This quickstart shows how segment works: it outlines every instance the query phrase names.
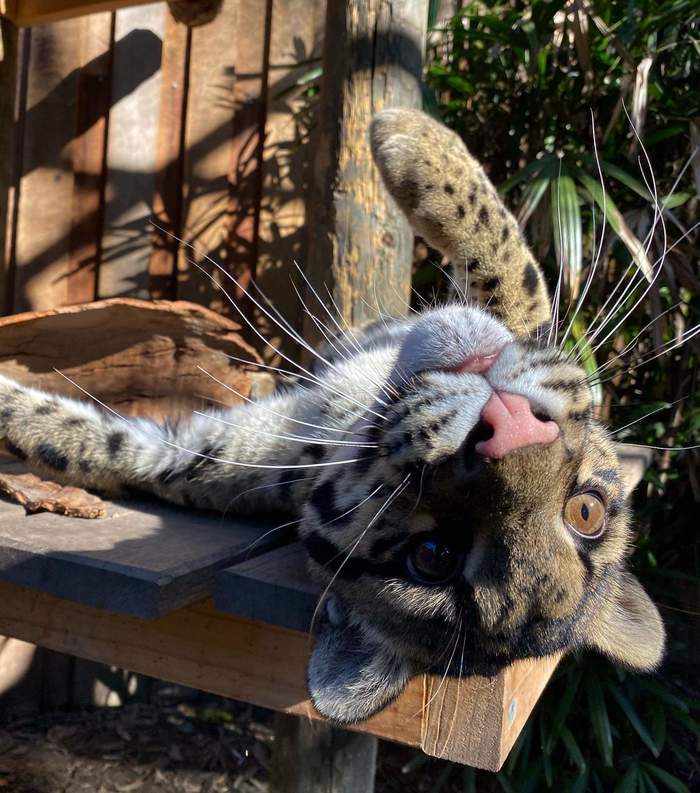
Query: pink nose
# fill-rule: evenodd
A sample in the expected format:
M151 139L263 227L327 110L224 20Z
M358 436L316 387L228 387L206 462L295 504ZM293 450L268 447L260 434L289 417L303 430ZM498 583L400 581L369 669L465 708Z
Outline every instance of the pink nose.
M493 429L493 436L487 440L477 443L475 449L477 453L489 458L500 459L510 452L529 445L551 443L559 436L559 426L553 421L541 421L533 415L529 402L525 397L504 392L494 392L482 411L481 420Z

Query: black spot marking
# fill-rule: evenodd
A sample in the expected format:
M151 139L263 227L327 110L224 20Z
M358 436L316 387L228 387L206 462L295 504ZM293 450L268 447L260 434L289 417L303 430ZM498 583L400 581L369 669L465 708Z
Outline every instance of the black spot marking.
M309 444L304 446L301 453L308 455L314 459L315 461L319 461L323 459L325 452L324 447L320 444Z
M112 432L107 439L107 451L110 456L114 456L122 447L126 435L122 432Z
M569 411L567 418L568 420L577 422L586 420L590 417L591 413L591 408L581 411Z
M550 389L568 392L577 392L581 387L581 380L568 380L560 379L558 380L554 380L543 382L543 386Z
M467 264L467 268L469 272L473 272L481 268L481 263L478 257L470 260Z
M482 205L479 211L478 218L479 223L484 225L488 224L489 220L489 212L486 206Z
M14 415L14 410L10 408L4 408L0 413L0 420L5 421L9 421Z
M501 235L501 243L505 243L508 238L510 234L510 229L508 225L504 225L502 228Z
M27 460L27 455L23 450L8 439L5 440L5 445L8 451L15 456L21 460Z
M473 206L475 204L476 200L476 190L473 188L471 192L469 193L468 198L469 204Z
M63 425L66 427L72 427L83 426L87 424L87 420L83 418L77 418L73 417L65 420Z
M535 295L539 282L537 271L531 262L528 262L524 271L522 284L524 288L532 298Z
M58 407L55 402L47 402L35 408L35 415L40 415L42 416L49 415L57 411Z
M322 521L326 521L333 517L335 508L335 498L336 494L335 483L333 479L328 479L313 489L310 498L310 503L317 511Z
M457 207L457 215L460 219L464 218L466 213L465 210L464 206L460 203Z
M423 187L425 191L429 191L433 189L435 185L431 184L427 184Z
M171 467L168 467L159 474L157 478L159 483L166 485L178 480L184 476L185 470L181 469L177 470Z
M78 461L78 466L81 472L85 473L89 473L92 469L92 464L88 460L82 459Z
M68 457L59 450L47 443L40 443L36 450L36 454L41 463L55 470L62 471L66 470L69 462Z
M619 474L616 470L608 468L606 469L600 469L595 471L592 475L605 482L614 483L619 482L620 479Z
M446 194L452 195L454 192L454 188L450 183L446 183L444 186L444 190Z
M484 289L488 291L492 291L496 289L500 284L500 279L498 276L494 276L484 281Z

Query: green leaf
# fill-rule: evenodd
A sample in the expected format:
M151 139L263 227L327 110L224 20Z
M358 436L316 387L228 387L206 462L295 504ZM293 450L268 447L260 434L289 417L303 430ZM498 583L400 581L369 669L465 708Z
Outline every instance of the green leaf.
M651 718L650 731L655 744L658 748L659 752L663 751L665 745L667 732L667 722L666 711L663 705L657 700L652 700L650 704L651 710Z
M642 766L646 771L663 785L674 793L690 793L689 789L680 779L661 768L655 765L643 762Z
M586 793L589 789L588 785L589 781L589 776L587 771L578 777L577 778L569 789L567 793Z
M580 774L585 774L587 770L587 764L579 746L570 730L566 727L562 727L561 734L562 741L567 750L569 756L573 762L578 768Z
M645 785L645 789L651 793L660 793L659 789L646 771L647 770L641 769L641 777Z
M600 683L596 676L590 675L586 682L586 690L594 735L603 761L606 766L612 766L613 760L613 749L611 729L607 710Z
M678 709L685 713L689 713L690 710L686 702L672 693L669 689L655 680L644 677L639 677L636 681L637 685L648 691L661 701ZM694 575L689 580L696 581Z
M624 695L618 686L609 685L608 690L624 712L633 728L644 743L651 751L654 756L658 758L660 753L658 748L639 715L630 701Z
M629 228L621 213L610 196L602 187L600 183L580 169L575 167L577 178L593 199L604 212L606 217L606 221L616 233L631 255L638 267L650 282L653 278L653 269L641 242Z
M513 786L505 774L502 772L495 775L504 792L505 793L517 793L516 789Z
M572 704L579 687L583 671L579 668L576 672L571 680L567 682L564 693L558 706L552 721L552 725L544 750L547 754L551 754L555 746L567 717L571 709Z
M635 793L638 789L639 785L640 771L639 765L635 763L631 763L628 767L626 772L614 789L614 793Z
M559 176L551 182L552 221L555 247L557 258L567 275L564 282L569 284L570 292L576 293L578 289L578 283L582 265L582 230L581 217L576 186L572 177L564 173Z
M465 767L463 770L463 793L477 793L476 780L476 770L471 767Z
M519 170L497 188L500 195L505 195L514 187L520 183L539 173L546 165L550 164L553 158L550 154L538 160L534 160Z

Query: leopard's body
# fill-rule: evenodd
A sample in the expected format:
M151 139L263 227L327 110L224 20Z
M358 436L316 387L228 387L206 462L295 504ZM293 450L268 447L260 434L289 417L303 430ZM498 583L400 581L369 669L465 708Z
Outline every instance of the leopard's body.
M169 428L143 421L127 423L87 403L53 396L0 379L0 433L11 450L54 478L105 491L134 486L180 504L246 514L286 511L299 518L299 535L308 551L310 568L332 594L319 620L320 629L309 667L309 689L320 712L345 723L369 716L397 695L411 675L427 669L463 674L492 672L514 659L589 646L634 669L653 669L662 655L664 635L658 612L626 567L631 535L616 453L605 429L593 419L591 393L584 372L547 341L550 301L543 275L483 171L455 135L420 113L395 110L379 114L372 126L373 153L388 187L419 233L453 260L457 299L463 285L469 299L348 336L336 345L342 354L321 361L316 378L266 399ZM494 394L514 395L525 402L535 440L489 453L483 418ZM566 518L571 500L583 494L585 514L602 503L602 531L589 535L573 530ZM454 567L443 581L424 576L431 564Z

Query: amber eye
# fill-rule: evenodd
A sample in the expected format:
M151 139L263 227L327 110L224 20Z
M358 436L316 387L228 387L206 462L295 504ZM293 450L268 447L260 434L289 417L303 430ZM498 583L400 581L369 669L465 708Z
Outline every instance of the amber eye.
M431 537L422 540L411 549L407 558L407 566L412 577L421 583L428 584L436 584L445 583L454 576L461 569L463 562L463 554L459 552L439 539Z
M594 492L583 492L570 497L564 507L564 518L568 526L578 534L588 538L599 536L604 531L606 509L602 498Z

